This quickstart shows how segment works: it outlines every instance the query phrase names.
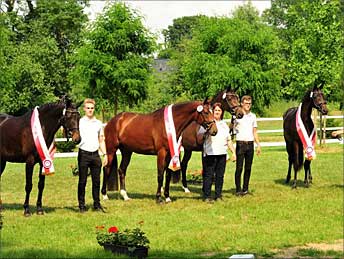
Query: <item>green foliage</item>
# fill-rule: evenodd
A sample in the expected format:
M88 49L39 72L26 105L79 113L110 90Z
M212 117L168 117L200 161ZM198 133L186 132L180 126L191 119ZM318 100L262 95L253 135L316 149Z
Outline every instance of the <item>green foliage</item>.
M343 49L344 45L343 22L343 13L340 9L340 0L327 1L317 0L313 1L305 0L295 1L275 0L271 2L271 8L265 12L265 19L275 27L284 43L284 54L288 64L284 72L283 80L284 84L283 93L290 98L300 98L307 89L322 82L325 83L324 91L329 97L330 101L339 101L343 99L343 79L340 77L343 70L343 60L344 56Z
M204 17L199 21L199 25L193 30L193 39L184 41L184 51L175 53L173 57L173 65L177 68L172 76L173 84L173 92L179 96L182 92L188 92L194 98L202 98L206 96L213 96L219 91L231 86L236 89L240 96L247 94L252 95L254 103L253 109L260 114L262 108L278 98L281 78L281 70L283 67L283 61L279 52L280 41L273 29L261 22L256 10L249 4L238 9L234 14L233 18Z
M149 241L145 234L139 227L132 229L126 229L122 231L112 232L106 232L98 230L97 233L97 237L96 235L97 240L100 245L108 244L124 246L131 247L145 247L149 248Z
M1 36L0 53L1 77L0 81L1 85L0 92L1 99L0 106L0 111L14 114L20 113L23 108L31 107L55 100L55 97L66 93L70 90L70 86L66 80L70 67L70 63L68 60L68 54L72 52L77 44L79 39L81 26L87 19L86 15L82 13L82 6L86 1L77 1L72 0L62 1L51 1L44 0L38 1L37 6L33 6L30 1L19 1L15 4L22 11L18 12L11 11L10 3L14 4L16 1L8 1L9 11L0 13L0 32Z
M136 12L123 3L116 2L112 6L108 6L104 13L98 17L96 21L90 29L85 32L85 40L83 46L79 49L74 58L75 67L71 77L72 82L77 86L77 91L85 96L104 99L114 104L114 112L116 115L119 103L131 106L146 98L147 92L147 85L150 69L150 65L152 60L151 55L155 48L154 38L151 35L142 25L141 18Z
M57 151L60 152L71 152L75 149L76 145L73 141L60 141L55 143Z

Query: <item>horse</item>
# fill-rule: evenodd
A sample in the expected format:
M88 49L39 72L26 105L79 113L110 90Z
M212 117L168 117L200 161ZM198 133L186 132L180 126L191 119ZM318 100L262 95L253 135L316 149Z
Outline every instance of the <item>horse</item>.
M288 171L286 179L286 184L290 183L291 175L291 170L292 164L294 169L294 178L292 186L294 188L296 188L297 182L297 173L301 168L304 164L305 177L304 182L307 188L312 181L311 168L310 169L311 160L306 158L303 164L304 157L303 145L299 135L298 135L296 123L296 119L298 107L292 107L285 112L283 116L283 123L284 137L286 144L286 149L288 154L288 158L289 164ZM312 109L315 108L324 115L328 114L328 110L326 106L326 101L323 92L321 91L321 87L313 87L313 89L307 91L303 98L301 105L300 116L309 137L314 129L314 124L311 118Z
M43 166L42 162L35 144L31 128L31 118L33 109L20 116L13 116L5 114L0 114L0 141L1 145L0 156L0 179L6 165L6 162L25 163L26 181L25 189L26 193L25 201L23 205L24 209L24 216L30 216L29 203L30 193L32 189L32 177L35 164L39 163L40 167L40 172L42 172ZM53 143L55 134L62 125L68 138L70 134L72 139L77 145L80 141L79 124L80 114L77 109L81 104L77 105L73 104L68 98L63 97L56 103L52 103L44 104L38 108L39 118L45 142L48 148ZM44 213L42 206L42 198L45 182L45 175L40 173L39 172L38 193L36 208L37 215L43 215Z
M193 150L199 152L203 150L203 140L197 138L197 134L201 125L193 122L183 131L182 136L182 145L184 150L184 154L181 163L181 171L182 175L182 187L185 193L189 193L190 191L187 186L186 174L188 163L191 158ZM221 103L224 110L229 112L232 116L232 121L234 117L235 118L242 118L244 114L242 109L240 105L240 100L234 89L228 88L225 90L220 91L212 100L211 103L212 105L217 102ZM173 177L173 182L179 182L179 175L175 173Z
M141 114L129 112L123 112L117 115L110 120L105 127L104 131L108 162L105 168L105 173L103 178L102 195L106 194L107 179L110 173L114 173L117 177L117 161L116 150L120 150L122 157L118 172L120 179L120 193L125 200L129 200L126 190L125 182L126 172L128 166L133 152L140 154L157 156L157 164L158 186L156 194L156 199L157 203L162 203L161 192L161 188L163 184L163 176L171 157L167 135L165 128L164 117L164 111L165 107L148 114ZM200 101L195 101L176 104L172 106L173 119L176 133L176 139L178 139L183 131L191 122L195 121L205 127L210 134L215 135L217 130L210 104L206 99L203 103ZM170 202L169 191L169 187L166 182L164 190L164 194L166 202Z

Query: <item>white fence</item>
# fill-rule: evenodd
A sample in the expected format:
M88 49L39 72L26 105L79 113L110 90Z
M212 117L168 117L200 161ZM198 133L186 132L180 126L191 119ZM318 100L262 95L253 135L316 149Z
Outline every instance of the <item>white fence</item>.
M281 142L262 142L260 143L262 147L264 147L285 146L285 142L283 141ZM66 153L57 153L56 152L55 157L75 157L77 156L77 152L68 152ZM260 134L275 133L283 133L283 129L276 129L272 130L258 130L259 135ZM326 127L321 129L317 127L317 131L323 130L324 131L332 131L342 129L344 129L343 125L342 127ZM257 121L283 121L283 120L282 116L278 118L257 118ZM343 144L343 140L333 139L327 139L323 138L323 143L339 143ZM344 115L339 115L341 116L323 116L323 119L344 119ZM56 138L55 141L57 142L61 141L65 141L68 139L64 138ZM230 120L226 120L224 121L230 122ZM120 154L119 150L117 154ZM319 119L319 117L316 118ZM319 144L319 139L318 142Z

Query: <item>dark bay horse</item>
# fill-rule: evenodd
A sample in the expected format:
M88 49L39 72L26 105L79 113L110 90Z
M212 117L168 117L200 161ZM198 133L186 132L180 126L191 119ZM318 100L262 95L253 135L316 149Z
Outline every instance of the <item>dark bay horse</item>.
M291 168L293 164L294 170L294 178L292 187L296 189L297 179L297 173L301 168L303 164L304 166L305 175L304 182L307 188L312 181L311 168L310 169L311 160L306 159L304 162L304 150L302 142L298 134L296 126L296 118L298 107L294 107L287 110L283 116L283 120L284 138L286 143L286 147L288 154L289 165L287 174L286 183L289 183L291 178ZM308 90L303 98L301 107L300 116L309 137L314 129L314 124L311 117L312 109L315 108L324 115L328 114L328 110L326 106L326 101L323 93L320 88L314 87L312 90Z
M186 193L190 192L187 186L186 178L186 174L188 163L191 158L193 151L199 151L199 152L203 150L203 139L201 140L197 138L197 134L199 130L200 125L196 123L192 123L182 132L182 145L184 149L184 154L181 162L182 184L183 189ZM212 99L211 103L212 105L217 102L221 103L224 110L228 112L233 116L237 118L242 118L244 114L242 109L240 106L240 101L239 96L234 92L236 91L229 88L225 90L221 91ZM176 177L174 177L174 182L178 181L179 175L175 173Z
M111 119L107 124L104 131L108 160L103 180L102 194L106 194L106 182L110 172L117 174L117 161L116 150L120 150L122 158L120 166L118 170L120 181L120 192L125 200L129 199L126 192L125 180L126 172L128 166L133 152L146 155L157 155L157 160L158 184L156 196L157 202L162 202L161 193L161 188L163 184L163 176L171 158L167 136L165 129L164 118L164 107L149 114L140 114L128 112L122 112ZM208 130L210 134L215 135L217 130L210 104L206 100L203 102L197 101L175 104L172 108L173 118L175 127L176 137L178 139L182 132L191 122L195 121L203 126ZM170 201L169 194L169 187L166 182L164 191L164 195L168 203Z
M31 216L29 208L29 199L32 188L32 180L33 170L36 163L40 165L38 188L37 209L37 214L43 215L42 202L42 198L45 182L45 175L41 174L43 165L35 146L31 126L31 117L33 110L17 117L4 114L0 114L0 141L1 145L0 156L0 177L5 169L6 162L26 163L26 183L25 187L26 195L24 205L24 216ZM62 125L67 135L71 134L72 139L75 143L79 143L81 139L79 132L79 123L80 115L78 111L78 106L74 104L64 96L58 103L52 103L41 105L38 109L39 117L45 142L48 148L53 142L55 134Z

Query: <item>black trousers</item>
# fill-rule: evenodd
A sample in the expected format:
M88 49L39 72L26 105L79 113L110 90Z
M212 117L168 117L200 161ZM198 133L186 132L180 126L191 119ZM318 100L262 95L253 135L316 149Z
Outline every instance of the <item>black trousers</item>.
M215 199L221 197L222 193L226 163L226 155L210 155L206 156L202 156L203 171L203 197L206 198L210 198L211 194L211 190L213 179L215 179Z
M236 154L237 158L236 165L235 178L236 192L247 191L248 191L249 186L249 182L251 173L251 169L254 155L254 142L252 141L245 142L243 141L237 141L236 144ZM244 170L244 178L243 187L241 190L241 176L243 168L244 163L245 163Z
M100 197L99 199L100 191L100 175L102 163L99 155L97 151L93 152L89 152L79 149L78 156L79 179L78 186L78 197L79 207L85 207L85 191L87 180L88 169L90 169L91 176L92 180L92 195L94 203L93 204L94 207L100 207Z

